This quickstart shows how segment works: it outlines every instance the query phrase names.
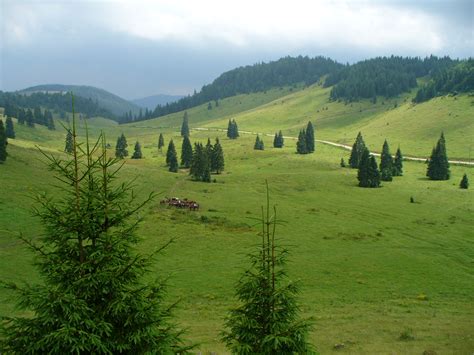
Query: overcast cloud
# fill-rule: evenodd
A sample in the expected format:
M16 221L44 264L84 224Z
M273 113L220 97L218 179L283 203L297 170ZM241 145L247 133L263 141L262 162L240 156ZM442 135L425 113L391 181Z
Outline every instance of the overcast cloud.
M237 66L276 59L286 55L325 55L342 62L352 62L362 59L382 55L426 56L432 54L463 58L474 55L474 2L469 0L375 1L259 1L255 0L223 1L200 0L196 1L173 0L145 1L31 0L0 0L0 90L15 90L34 85L48 83L80 84L98 86L127 98L136 98L158 93L187 94L211 81L221 73Z

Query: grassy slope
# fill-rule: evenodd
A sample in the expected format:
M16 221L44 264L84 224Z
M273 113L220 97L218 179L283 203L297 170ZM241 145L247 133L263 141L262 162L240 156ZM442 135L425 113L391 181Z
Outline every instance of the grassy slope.
M355 353L420 353L429 348L441 353L470 353L474 347L473 329L474 275L472 268L474 252L470 235L473 215L473 190L462 191L456 187L465 169L472 177L472 169L453 167L453 179L445 182L431 182L424 179L425 164L405 163L405 175L377 190L356 188L356 171L338 168L339 158L349 153L321 145L314 155L296 156L293 141L282 150L271 149L271 139L265 138L267 150L260 153L252 149L254 137L245 136L234 142L221 137L226 157L226 171L214 184L192 183L185 172L169 174L163 164L164 156L155 149L157 134L163 131L167 140L171 137L180 142L175 132L179 129L182 113L164 119L119 126L106 120L94 119L90 123L93 136L102 128L112 140L123 130L131 143L138 137L143 144L145 160L127 162L121 176L126 179L138 176L137 192L143 196L151 190L160 191L165 195L194 198L204 206L200 212L192 213L162 208L157 201L147 208L145 221L140 230L143 240L141 250L146 251L172 236L180 237L157 262L157 270L171 273L170 300L182 296L183 301L177 314L179 322L189 328L189 337L202 343L201 350L223 352L225 347L217 340L225 311L233 304L232 287L246 261L244 254L256 241L257 231L246 217L257 215L263 199L263 179L268 179L279 214L288 222L279 228L279 235L285 244L291 245L290 276L301 279L303 287L301 297L304 315L315 316L315 329L310 338L324 354L329 352L334 344L344 342L349 351ZM18 139L9 146L10 158L2 168L0 177L4 193L0 197L0 279L36 279L28 254L13 234L20 230L27 236L37 236L41 229L37 220L30 215L31 201L29 193L47 190L52 178L40 161L41 156L32 147L36 144L54 151L62 150L64 133L16 126ZM279 124L295 131L307 120L304 107L313 105L324 91L319 88L311 88L255 109L264 94L247 95L222 101L220 108L209 111L203 106L189 111L191 126L196 123L221 127L239 110L235 107L238 102L250 111L236 115L241 129L276 130L268 117L287 117L275 107L302 114ZM350 110L350 105L332 103L321 114L318 135L323 139L342 131L342 121L357 116L357 106L352 113L330 118L331 110ZM12 313L11 300L2 301L8 295L0 293L0 313ZM397 341L398 335L408 328L412 329L416 340L409 342ZM193 133L192 140L207 140L207 133ZM374 120L387 108L380 105L379 111L374 110ZM215 124L211 120L221 115L227 115ZM427 294L428 300L417 299L420 294ZM409 204L410 195L419 203ZM315 95L305 99L305 91ZM456 145L448 139L449 149Z
M428 156L443 130L447 140L449 158L466 159L470 157L474 148L472 137L474 136L474 121L472 117L474 99L466 94L455 97L440 97L419 105L412 104L410 94L391 100L379 99L375 105L367 101L349 104L328 101L329 90L315 86L295 93L235 116L239 125L239 129L269 133L282 129L285 135L297 136L298 132L310 119L316 126L317 138L348 144L352 144L358 132L361 131L368 146L375 151L380 151L385 137L391 143L394 150L399 144L406 155ZM228 116L220 120L207 123L209 127L227 128Z

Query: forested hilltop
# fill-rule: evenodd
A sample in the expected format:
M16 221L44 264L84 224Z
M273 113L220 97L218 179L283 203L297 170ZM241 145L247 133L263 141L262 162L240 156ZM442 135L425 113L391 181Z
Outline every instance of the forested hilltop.
M202 87L201 91L170 104L157 106L155 110L151 111L140 118L127 115L122 118L122 122L158 117L188 109L195 106L207 103L216 102L220 99L240 94L262 91L275 87L298 84L310 85L322 79L325 87L333 86L330 96L330 100L356 101L362 99L369 99L376 100L376 96L393 97L417 87L417 78L428 76L432 78L445 75L447 71L460 62L447 57L441 57L431 56L426 58L393 56L389 57L379 57L351 64L344 65L325 57L317 57L313 58L298 56L300 57L286 57L276 61L237 68L222 74L210 84Z
M331 91L330 98L334 100L355 101L361 99L375 99L376 96L393 97L417 87L417 78L423 77L428 75L432 77L444 72L451 67L459 62L448 57L439 58L435 56L427 57L423 59L416 57L405 57L392 56L390 57L379 57L359 62L352 65L345 66L343 69L336 72L330 73L325 82L325 87L334 86Z
M15 92L4 92L0 91L0 107L5 107L5 116L17 117L20 109L28 109L41 108L51 110L64 118L66 112L71 112L71 95L67 93L55 93L35 92L28 95ZM98 101L90 98L86 98L75 95L75 102L76 110L90 117L96 116L100 116L113 119L117 117L114 114L99 105Z
M457 93L470 92L474 91L474 59L469 59L468 61L462 62L451 68L433 75L433 79L421 87L418 91L413 101L417 103L422 102L441 95L451 93L455 94Z
M331 59L319 56L314 58L300 56L296 57L290 57L288 56L272 62L256 64L237 68L224 73L211 83L202 87L201 91L196 92L192 95L183 98L173 103L162 106L158 105L150 117L144 117L143 119L162 116L188 109L195 106L240 94L263 91L274 87L278 87L300 83L304 83L308 85L315 83L323 76L336 71L342 69L343 65ZM123 121L127 121L126 117Z

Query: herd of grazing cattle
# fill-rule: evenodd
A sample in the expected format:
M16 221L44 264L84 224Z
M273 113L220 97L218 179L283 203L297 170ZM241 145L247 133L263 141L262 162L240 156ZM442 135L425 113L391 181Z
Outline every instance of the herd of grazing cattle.
M163 205L167 204L169 206L179 208L186 208L192 211L200 210L199 209L199 205L196 201L188 200L187 198L181 199L180 199L176 197L171 197L173 198L166 198L160 201L160 204Z

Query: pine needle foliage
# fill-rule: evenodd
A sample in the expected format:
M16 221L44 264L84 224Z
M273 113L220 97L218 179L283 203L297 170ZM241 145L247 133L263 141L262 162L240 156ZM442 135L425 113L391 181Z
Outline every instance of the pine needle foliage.
M65 147L64 151L67 153L71 154L73 151L73 138L72 133L70 129L67 129L67 133L65 141Z
M297 154L306 154L308 153L306 135L305 129L304 129L300 131L298 138L296 147L297 151Z
M392 156L390 152L389 146L387 140L385 140L383 146L381 156L380 168L381 178L382 181L392 181L392 177L394 169L394 165Z
M314 128L311 122L312 121L309 121L306 128L305 132L306 136L306 148L308 153L311 153L315 151L315 137Z
M190 133L188 117L187 111L185 111L183 118L181 129L181 136L184 136L182 137L188 136L189 138Z
M240 304L230 311L225 321L225 329L222 334L222 339L230 351L235 354L307 354L313 352L313 348L307 341L307 335L312 326L311 319L300 319L299 310L296 297L299 291L299 284L288 280L286 269L288 250L277 245L276 234L276 227L277 223L276 208L271 212L268 186L267 182L266 209L262 205L261 226L261 242L258 246L258 251L249 255L250 263L250 268L246 270L236 285L236 296Z
M193 155L193 149L190 141L189 136L185 135L183 138L181 154L181 164L184 168L188 168L191 166Z
M225 163L224 159L224 155L222 147L218 138L216 137L215 143L212 151L211 164L211 170L215 172L216 174L220 174L224 169Z
M141 146L139 142L137 141L135 144L134 148L134 152L131 158L134 159L142 159L143 155L142 156Z
M402 176L403 174L403 156L399 146L398 148L395 157L393 167L393 176Z
M24 354L135 354L156 353L163 354L184 352L188 349L182 342L182 334L172 322L173 305L165 305L163 300L166 294L165 281L143 282L143 278L157 255L169 243L147 256L136 254L135 249L139 241L136 232L140 220L136 214L153 199L153 194L140 203L133 193L132 182L117 183L117 177L121 166L117 158L108 158L105 139L102 134L93 145L87 136L85 143L78 143L73 103L72 128L73 152L64 159L44 153L50 169L62 185L60 197L41 195L36 198L38 206L34 214L40 218L45 229L44 234L33 241L22 238L36 255L36 264L43 280L42 284L21 286L12 283L4 285L18 295L18 306L21 310L28 311L28 315L5 318L0 327L0 352Z
M352 168L359 168L359 164L361 160L363 154L366 149L367 149L361 133L362 132L359 132L354 143L352 148L351 153L349 160L349 166Z
M169 143L166 155L166 165L169 166L169 171L172 172L178 172L178 167L179 169L178 162L177 154L176 149L173 140L171 139Z
M428 165L426 176L431 180L449 180L450 176L450 172L448 159L446 149L446 143L445 138L442 132L436 146L433 148L431 156L429 160Z
M264 143L262 138L261 140L258 134L257 134L255 143L254 144L254 150L264 150Z
M160 152L162 152L162 148L163 148L165 144L163 135L161 134L163 133L160 133L158 141L158 150L159 148Z

